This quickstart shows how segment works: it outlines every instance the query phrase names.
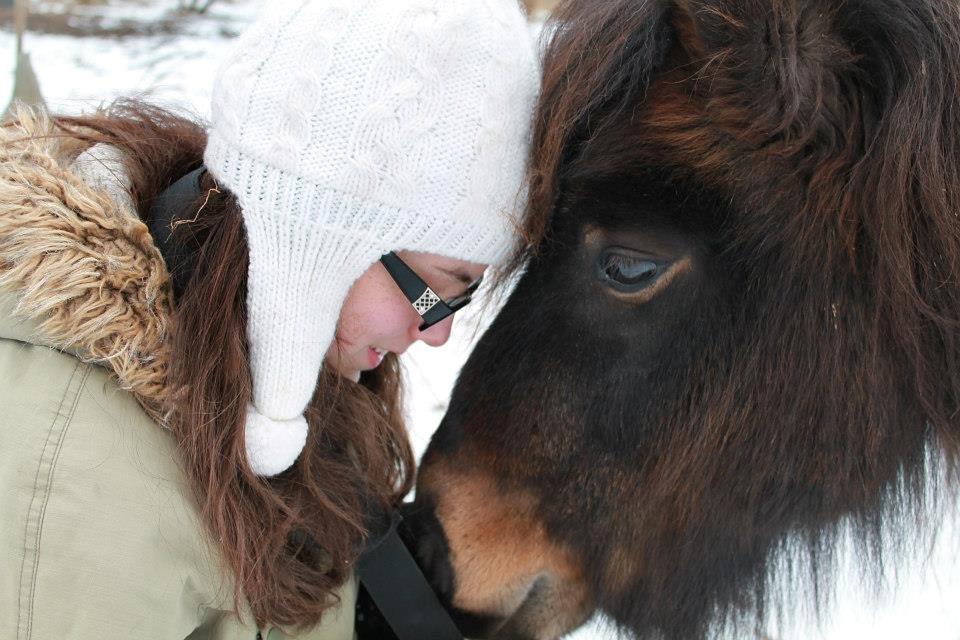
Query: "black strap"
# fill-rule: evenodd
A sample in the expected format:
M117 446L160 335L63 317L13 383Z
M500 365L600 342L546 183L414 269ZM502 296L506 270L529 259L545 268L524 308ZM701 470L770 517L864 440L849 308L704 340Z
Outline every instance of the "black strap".
M357 571L363 585L399 640L463 640L463 636L440 602L397 532L397 527L402 518L396 511L392 517L390 528L382 538L369 544L357 563Z
M194 269L199 245L189 228L189 223L174 231L177 221L188 221L194 218L196 212L191 207L199 198L202 192L200 182L205 169L201 166L178 180L156 197L150 211L149 228L155 243L164 259L171 277L175 299L180 299Z

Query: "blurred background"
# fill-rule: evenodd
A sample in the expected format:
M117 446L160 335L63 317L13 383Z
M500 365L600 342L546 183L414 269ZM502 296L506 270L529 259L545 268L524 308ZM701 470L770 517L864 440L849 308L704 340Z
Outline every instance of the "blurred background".
M214 72L232 40L269 2L265 0L36 0L32 2L0 0L0 108L7 108L14 96L33 104L44 104L53 111L73 113L91 110L120 96L134 96L194 114L202 120L207 117ZM819 624L812 622L800 602L777 635L761 631L736 637L769 640L835 640L920 638L924 640L960 640L960 573L956 565L956 530L948 523L942 539L951 544L919 550L921 570L901 574L897 598L875 595L882 585L864 584L859 575L857 541L850 541L841 554L844 558L835 611ZM475 340L495 312L496 302L480 300L458 316L449 344L439 350L417 345L404 358L408 384L408 411L412 436L418 455L423 450L446 409L450 389ZM558 0L525 0L532 38L539 41L544 22ZM600 616L570 637L574 640L596 640L615 637L615 633ZM793 595L789 584L784 592Z
M5 108L15 90L17 97L34 104L43 101L58 111L80 111L117 96L135 94L160 102L191 109L201 116L206 114L212 77L225 45L267 4L260 0L0 0L0 98ZM537 30L557 0L525 0L533 31Z

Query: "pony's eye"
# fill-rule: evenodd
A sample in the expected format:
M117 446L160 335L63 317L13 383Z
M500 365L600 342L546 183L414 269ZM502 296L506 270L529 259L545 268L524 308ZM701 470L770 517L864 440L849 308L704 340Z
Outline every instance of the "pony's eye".
M637 291L652 283L660 273L662 269L662 265L650 259L626 253L622 251L611 250L602 254L599 266L601 278L620 290L629 291Z

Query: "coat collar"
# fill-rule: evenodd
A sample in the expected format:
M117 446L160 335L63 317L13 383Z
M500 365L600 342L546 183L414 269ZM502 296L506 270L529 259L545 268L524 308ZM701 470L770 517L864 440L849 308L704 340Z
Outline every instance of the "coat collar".
M71 352L85 361L108 367L122 388L130 390L150 415L165 425L172 395L167 381L169 357L168 328L172 311L169 275L145 225L126 199L112 196L102 183L92 187L72 165L82 148L56 130L44 115L20 110L13 125L0 128L0 336Z
M55 348L61 348L51 340L46 339L41 333L35 320L17 313L18 297L15 293L5 290L0 290L0 339L10 339L29 344Z

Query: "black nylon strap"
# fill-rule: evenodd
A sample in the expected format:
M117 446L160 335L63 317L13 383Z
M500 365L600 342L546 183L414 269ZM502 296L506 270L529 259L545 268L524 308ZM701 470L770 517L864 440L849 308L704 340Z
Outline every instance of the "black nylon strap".
M397 532L397 526L402 518L398 513L394 513L389 531L379 540L369 545L358 561L357 571L362 583L399 640L463 640L463 636L440 602Z
M174 238L174 226L178 220L190 220L196 212L190 209L190 205L197 201L201 193L200 180L205 168L201 166L179 179L155 198L150 212L149 229L154 242L164 259L171 277L175 300L180 298L193 271L199 246L188 229L180 229Z

